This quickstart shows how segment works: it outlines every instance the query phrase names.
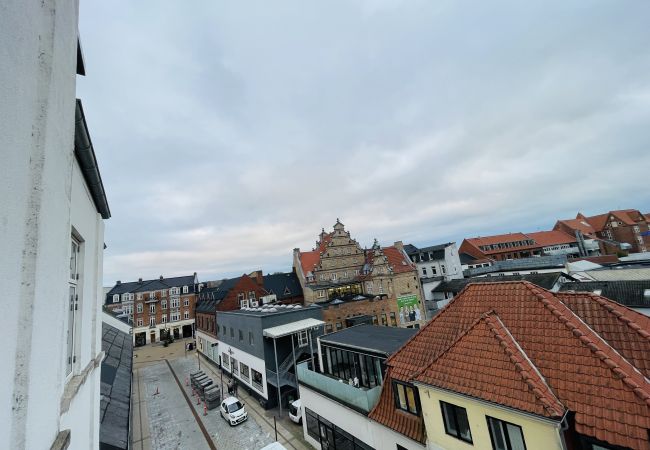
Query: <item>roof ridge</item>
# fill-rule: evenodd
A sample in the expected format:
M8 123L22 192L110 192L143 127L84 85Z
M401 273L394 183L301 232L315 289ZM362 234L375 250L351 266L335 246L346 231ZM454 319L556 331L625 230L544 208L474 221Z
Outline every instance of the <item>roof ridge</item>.
M613 301L605 297L593 293L585 292L572 292L566 291L561 294L576 295L586 295L590 297L604 309L611 313L613 315L620 321L624 323L636 332L643 338L650 342L650 333L637 324L633 319L617 310L616 306L623 308L636 314L641 314L626 306Z
M543 406L546 411L553 416L562 417L566 411L566 408L560 401L550 387L544 377L537 368L509 331L496 312L492 312L487 314L484 318L490 330L496 338L502 348L514 365L516 370L538 400ZM530 367L538 380L542 385L540 390L539 383L535 383L523 366L522 362L526 364ZM515 346L516 352L524 357L522 361L512 351L508 343L508 339ZM501 331L505 332L506 336L501 335Z
M557 297L553 293L547 292L546 294L533 286L529 286L543 305L578 338L582 345L586 347L619 379L634 392L636 396L650 406L650 392L648 388L649 382L628 360L621 355L607 342ZM619 359L626 367L621 367L611 356ZM604 345L604 348L594 342L594 337ZM574 324L571 319L577 320L582 326ZM551 299L555 300L557 304L553 304ZM564 314L560 309L564 308Z

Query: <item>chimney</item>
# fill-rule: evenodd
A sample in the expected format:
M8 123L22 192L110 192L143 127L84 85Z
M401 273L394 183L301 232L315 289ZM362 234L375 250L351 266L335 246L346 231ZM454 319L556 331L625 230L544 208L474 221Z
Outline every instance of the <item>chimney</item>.
M142 278L139 278L138 283L141 284L142 284Z
M121 285L121 280L117 280L116 285Z
M396 241L395 243L394 241L394 245L398 250L402 251L404 250L404 246L402 241Z
M262 270L257 270L251 274L251 276L255 281L258 286L263 287L264 283L263 282L263 274Z
M162 280L163 280L163 275L160 275L159 279Z

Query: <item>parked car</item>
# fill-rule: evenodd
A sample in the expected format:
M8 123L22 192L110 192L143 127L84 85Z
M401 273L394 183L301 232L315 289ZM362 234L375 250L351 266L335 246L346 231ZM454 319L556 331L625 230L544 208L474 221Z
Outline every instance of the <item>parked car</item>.
M301 402L300 399L298 399L294 401L289 405L289 416L292 421L298 424L301 424L302 420Z
M220 411L223 418L232 426L236 425L245 421L249 417L244 407L244 405L240 400L235 397L226 397L221 404Z

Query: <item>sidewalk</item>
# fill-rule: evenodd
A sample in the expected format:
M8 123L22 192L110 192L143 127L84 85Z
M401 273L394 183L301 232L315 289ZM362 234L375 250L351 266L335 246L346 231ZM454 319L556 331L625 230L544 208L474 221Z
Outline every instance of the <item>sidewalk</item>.
M274 417L276 418L277 432L278 433L277 440L289 450L312 450L313 448L304 440L302 425L295 424L288 418L287 411L283 409L284 416L277 419L278 409L265 410L259 404L256 398L248 394L244 388L240 385L238 389L237 397L244 402L249 413L257 421L264 431L270 433L273 437L275 433L274 424ZM201 354L201 369L210 376L217 382L221 382L221 369L217 368L213 362L209 361ZM223 383L226 384L229 378L226 372L223 373ZM226 390L221 392L227 392L227 386Z

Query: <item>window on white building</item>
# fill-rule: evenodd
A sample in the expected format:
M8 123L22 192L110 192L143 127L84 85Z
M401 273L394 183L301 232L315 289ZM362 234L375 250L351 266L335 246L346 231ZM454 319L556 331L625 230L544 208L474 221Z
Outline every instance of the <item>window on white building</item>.
M308 345L308 332L307 330L303 330L299 332L297 336L298 340L298 347L304 347Z
M156 297L156 293L157 292L153 291L149 293L149 299L155 299Z
M426 267L422 267L422 274L423 276L427 276L427 271Z
M446 274L446 269L444 264L441 264L441 270L442 274Z
M68 312L66 324L67 343L66 362L66 377L72 373L74 363L76 362L75 347L77 336L77 320L78 300L77 285L80 275L80 241L71 236L71 252L70 256Z

